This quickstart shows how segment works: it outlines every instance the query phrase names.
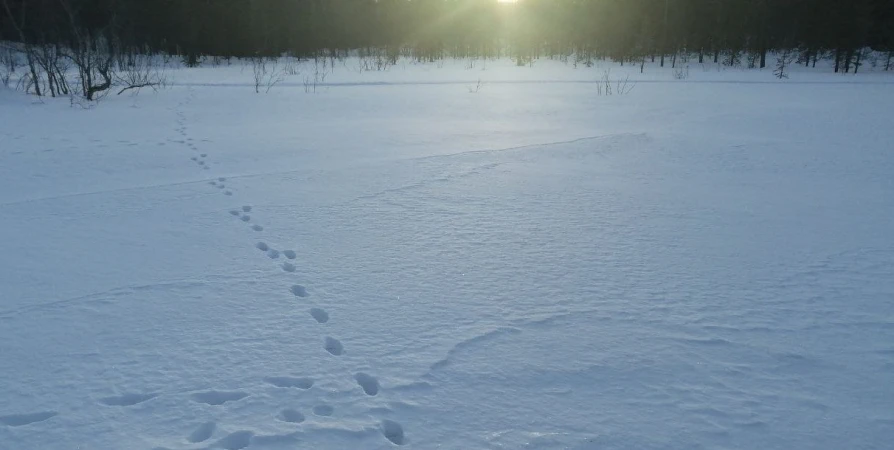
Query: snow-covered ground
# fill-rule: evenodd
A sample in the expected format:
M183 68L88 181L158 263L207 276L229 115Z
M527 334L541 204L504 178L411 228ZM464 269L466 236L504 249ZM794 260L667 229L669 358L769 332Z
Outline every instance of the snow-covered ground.
M306 94L300 74L258 96L247 68L204 68L174 71L172 87L155 94L111 96L89 111L0 89L0 449L382 449L386 448L503 449L857 449L886 448L894 439L894 78L880 74L849 76L797 71L781 83L767 71L693 70L686 81L651 66L633 77L640 81L628 96L596 96L600 68L577 69L544 62L525 69L494 61L483 71L449 61L446 67L401 65L381 74L337 67L315 94Z

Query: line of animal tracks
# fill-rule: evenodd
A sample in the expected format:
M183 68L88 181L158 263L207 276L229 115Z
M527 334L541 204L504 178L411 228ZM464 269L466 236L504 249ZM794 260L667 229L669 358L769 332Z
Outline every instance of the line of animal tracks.
M307 327L317 327L319 331L319 352L326 352L323 359L341 357L349 352L349 346L328 330L337 318L331 316L325 305L315 304L313 297L313 288L302 284L300 252L291 248L278 248L268 242L255 240L252 234L264 231L265 227L252 217L254 210L251 204L236 204L228 211L235 223L246 227L246 245L252 245L260 252L259 257L268 258L276 263L271 269L283 271L295 280L284 282L281 288L284 296L292 296L296 302L285 304L281 316L293 315L306 317ZM183 439L190 445L231 450L243 449L254 445L262 447L269 443L294 443L302 441L302 424L312 415L319 418L338 417L340 410L324 401L315 401L302 407L278 407L270 411L270 419L295 426L294 431L278 435L259 434L232 423L219 424L215 420L198 423ZM219 408L221 413L239 409L240 405L252 400L252 386L231 386L226 389L210 389L206 386L201 390L172 393L159 391L141 392L120 392L116 395L91 399L98 408L126 408L175 395L183 395L185 400L214 409ZM189 153L189 158L203 174L212 175L213 156L206 152L202 144L206 140L196 140L191 137L185 109L195 97L195 91L190 89L174 110L176 118L175 138L167 140L173 144L183 146ZM259 384L270 387L269 395L285 394L290 390L304 391L321 388L313 377L290 374L276 374L257 380ZM407 443L402 425L394 420L372 418L369 425L364 427L363 434L375 435L376 430L393 445L401 446ZM66 414L56 409L0 416L0 425L13 428L22 427L46 421ZM370 373L358 371L343 374L357 387L347 395L368 396L379 396L381 388L378 378ZM237 193L224 177L208 176L207 186L225 196L234 199ZM155 446L155 450L168 449Z
M322 305L314 305L310 299L311 294L304 284L293 283L282 288L288 290L304 308L297 308L283 313L297 313L302 310L315 325L320 327L321 349L334 357L342 356L347 351L344 343L336 337L329 335L325 328L331 319L330 315ZM200 151L188 134L186 117L183 108L194 98L194 91L190 88L190 93L179 106L177 112L177 131L183 138L182 143L195 154L189 158L203 170L210 170L208 154ZM263 255L272 260L283 261L278 265L282 271L289 273L297 273L299 253L293 249L279 249L264 241L258 241L253 244ZM302 377L268 377L264 381L274 386L284 388L311 389L314 384L314 379ZM383 436L395 445L403 445L406 441L402 424L385 418L380 424L380 430ZM355 372L353 378L363 395L374 396L379 395L380 387L378 379L373 375L363 372ZM251 215L253 207L247 203L229 210L229 214L239 221L249 225L249 229L256 232L264 231L264 226L254 221ZM196 398L194 393L194 400L214 405L222 405L229 401L238 401L248 395L240 392L214 393ZM224 437L219 445L230 450L247 447L251 442L252 436L251 432L237 432ZM279 412L278 419L286 422L301 423L306 419L303 412L289 408ZM192 442L200 442L209 438L213 432L214 424L208 423L200 426L188 439ZM234 192L228 185L226 177L219 177L207 183L227 196L233 196ZM313 414L319 416L331 416L337 413L332 406L325 404L318 404L311 409Z

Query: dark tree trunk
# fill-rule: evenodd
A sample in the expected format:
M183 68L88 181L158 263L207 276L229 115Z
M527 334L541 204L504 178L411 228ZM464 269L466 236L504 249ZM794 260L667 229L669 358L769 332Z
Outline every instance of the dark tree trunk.
M94 86L94 85L89 86L86 91L86 99L90 101L94 100L97 93L103 92L111 87L111 77L108 68L104 70L98 69L98 71L103 78L103 83Z
M856 60L854 66L854 74L856 75L858 72L860 65L861 67L863 51L861 50L857 53Z
M763 48L760 52L760 68L762 69L766 67L766 62L767 50Z
M665 4L663 29L663 33L661 47L662 52L661 57L660 66L664 67L665 54L668 48L667 42L668 30L668 22L669 4L668 0L665 0Z
M699 53L699 62L701 65L704 61L704 49L702 48L700 48Z
M845 73L849 73L853 57L853 49L848 49L848 50L845 57L844 65L844 69Z
M713 63L717 64L719 60L719 56L720 52L719 49L715 48L714 51Z
M841 52L840 48L836 48L835 53L835 61L834 72L839 74L840 68Z
M735 49L734 49L730 51L729 57L727 63L728 66L731 67L735 66L737 64L739 57L739 50Z
M189 51L186 56L186 63L188 67L194 67L198 66L198 56L195 52L191 51Z
M47 81L47 85L50 92L51 97L56 97L55 80L54 73L48 62L44 68L46 72Z
M25 50L27 62L31 73L31 77L34 83L35 94L40 97L42 94L40 87L40 81L37 68L34 59L35 59L33 54L34 50L29 44L25 44Z
M13 14L7 2L3 0L2 5L11 22L12 26L15 28L24 47L24 51L26 55L26 59L34 86L36 96L41 96L40 81L35 59L35 50L28 39L24 30L26 26L26 7L28 3L23 3L20 12L20 24Z
M889 71L891 66L892 57L892 53L894 53L894 51L889 51L887 55L887 58L885 67L885 71Z

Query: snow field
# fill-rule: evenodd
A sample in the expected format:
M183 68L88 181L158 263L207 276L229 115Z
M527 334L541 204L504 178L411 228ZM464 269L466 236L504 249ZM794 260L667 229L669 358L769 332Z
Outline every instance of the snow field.
M0 356L0 448L55 449L516 448L883 448L894 436L894 395L888 375L894 366L894 194L890 115L894 91L882 78L817 77L809 83L775 83L767 73L720 74L715 82L644 82L627 96L598 97L588 83L561 83L558 67L502 72L543 82L486 84L477 94L438 70L395 69L386 79L424 81L443 76L444 84L362 84L371 78L337 70L330 79L343 82L313 96L287 84L260 96L243 86L225 86L230 72L205 68L178 72L177 85L156 95L111 98L87 112L0 91Z

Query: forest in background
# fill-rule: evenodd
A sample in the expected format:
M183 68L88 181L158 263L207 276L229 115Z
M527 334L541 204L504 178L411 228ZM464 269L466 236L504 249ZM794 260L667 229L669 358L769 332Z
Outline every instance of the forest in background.
M890 71L894 39L894 0L523 0L510 4L487 0L0 0L0 41L17 42L6 51L25 53L34 90L39 90L40 79L49 78L44 90L70 90L52 78L64 78L63 69L77 67L83 95L89 99L91 87L108 89L115 81L106 66L136 63L134 55L162 53L181 56L187 66L197 65L204 56L248 58L290 56L301 58L342 57L356 51L393 64L400 56L428 62L450 57L510 57L522 66L542 57L573 58L575 63L590 65L595 58L607 58L620 63L642 64L647 60L676 65L677 54L730 66L766 67L768 53L780 53L791 62L814 66L818 60L833 59L835 72L857 72L869 50L882 55L881 66Z

